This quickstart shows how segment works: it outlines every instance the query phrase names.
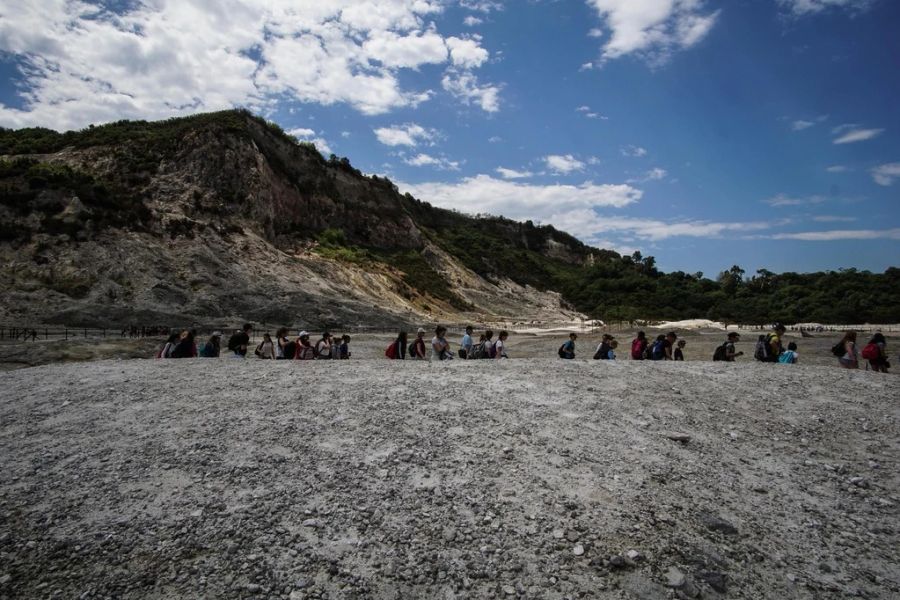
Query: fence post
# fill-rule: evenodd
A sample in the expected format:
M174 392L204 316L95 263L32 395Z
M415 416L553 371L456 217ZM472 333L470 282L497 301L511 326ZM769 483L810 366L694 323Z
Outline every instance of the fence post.
M65 332L65 340L69 339L68 338L68 331L66 327Z

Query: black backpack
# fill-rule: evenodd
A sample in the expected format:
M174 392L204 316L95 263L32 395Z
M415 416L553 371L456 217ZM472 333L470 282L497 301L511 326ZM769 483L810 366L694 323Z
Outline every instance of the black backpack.
M594 360L603 359L609 359L609 352L610 348L608 344L602 343L598 348L593 357Z
M235 351L240 344L240 333L234 333L229 339L227 347L229 351Z
M839 358L843 357L846 353L845 346L843 342L839 342L833 346L831 350L833 355Z
M727 361L727 353L726 349L729 342L726 341L722 344L716 348L712 360L715 361Z
M565 343L564 343L559 347L558 352L558 356L561 358L566 358L566 353L564 349L565 347Z
M409 343L408 348L407 347L408 354L411 358L416 356L415 351L416 342L414 341Z
M294 359L296 352L296 342L293 341L289 341L283 345L282 350L283 355L284 359Z

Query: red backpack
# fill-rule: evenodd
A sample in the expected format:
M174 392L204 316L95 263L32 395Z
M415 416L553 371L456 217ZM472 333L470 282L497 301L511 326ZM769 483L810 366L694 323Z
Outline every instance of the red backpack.
M631 358L634 360L641 360L644 358L643 355L644 349L643 340L637 338L633 340L631 348Z
M396 353L397 349L396 346L397 346L396 342L392 342L385 350L385 356L390 359L397 359Z
M880 349L876 343L870 341L862 350L861 355L863 359L870 360L875 360L880 358Z

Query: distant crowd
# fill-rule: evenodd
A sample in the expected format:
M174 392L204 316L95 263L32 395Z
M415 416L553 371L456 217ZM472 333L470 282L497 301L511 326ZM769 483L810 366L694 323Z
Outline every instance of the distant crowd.
M419 327L413 339L403 330L384 350L385 357L394 360L410 359L443 361L458 358L467 360L508 358L507 345L509 333L502 329L495 338L493 330L485 330L476 340L473 326L466 327L457 351L453 351L446 337L447 327L437 326L430 343L426 342L426 330ZM281 360L346 360L351 358L350 335L335 336L326 331L315 343L308 332L302 331L292 340L286 328L279 328L273 339L267 331L252 352L260 359ZM849 330L831 350L841 367L852 369L860 368L861 361L867 361L867 368L886 373L890 367L885 336L879 332L860 350L857 345L857 333ZM640 330L631 342L629 357L633 360L683 361L686 341L673 332L662 334L651 340ZM222 332L215 331L205 343L197 343L195 330L186 330L171 335L157 354L157 358L221 357L222 353ZM794 342L783 344L786 327L776 323L770 333L759 335L754 348L754 358L761 362L795 364L799 361L798 345ZM248 323L229 337L225 349L234 358L246 358L251 347L250 338L254 326ZM712 361L733 362L744 353L735 349L741 335L733 330L713 352ZM597 360L616 360L619 343L612 334L604 334L592 357ZM577 333L571 333L556 351L560 359L575 360Z

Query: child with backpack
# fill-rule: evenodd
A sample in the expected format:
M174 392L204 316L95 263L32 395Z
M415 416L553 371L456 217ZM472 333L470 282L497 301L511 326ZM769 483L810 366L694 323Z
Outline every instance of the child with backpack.
M798 361L797 344L794 342L790 342L788 345L788 349L779 355L778 362L782 364L796 364Z
M564 359L575 359L575 341L577 338L577 334L573 332L569 334L569 340L563 343L558 350L558 357Z
M401 360L405 359L407 351L407 339L408 335L406 331L400 331L398 337L385 349L385 356L390 359L396 359Z
M876 332L869 342L862 350L862 358L868 361L868 365L873 371L878 372L887 373L890 365L887 359L886 338L881 332Z
M614 341L614 337L609 334L603 334L601 341L596 350L593 359L598 360L608 360L611 347L611 342Z
M713 356L713 361L717 361L734 362L736 357L743 355L743 352L737 352L734 345L739 341L740 335L738 332L730 332L727 336L727 340L716 349Z

